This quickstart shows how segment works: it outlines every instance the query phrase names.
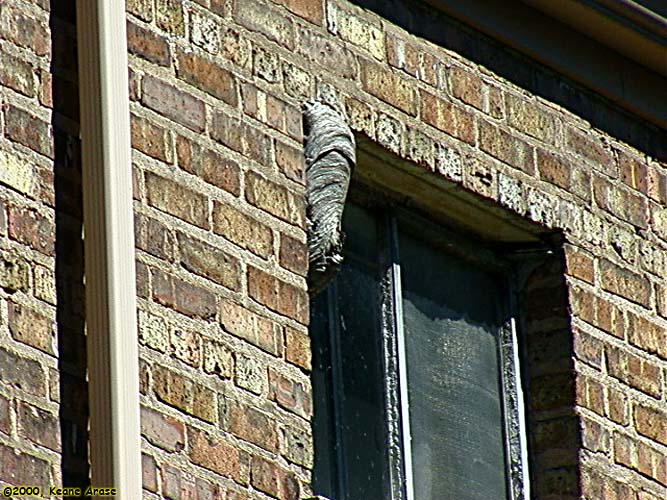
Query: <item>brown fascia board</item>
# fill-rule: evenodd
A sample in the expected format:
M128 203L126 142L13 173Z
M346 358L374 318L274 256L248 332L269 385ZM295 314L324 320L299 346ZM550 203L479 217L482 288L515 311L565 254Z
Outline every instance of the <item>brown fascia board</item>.
M631 112L663 128L667 128L667 55L664 38L661 48L658 21L663 18L657 14L644 16L642 24L638 20L648 10L639 8L634 11L635 18L629 15L625 19L642 29L633 30L619 21L605 20L601 14L587 14L579 23L583 26L580 31L565 20L566 5L578 9L582 1L566 0L527 0L511 2L500 0L426 0L430 5L500 41L553 69L592 89ZM604 34L606 40L614 38L616 46L634 46L633 51L641 51L643 46L647 54L642 60L636 59L597 39L595 33ZM558 9L563 20L550 15L537 8L539 4L554 4L550 9ZM625 0L597 0L601 1L631 4ZM566 15L577 19L576 10Z

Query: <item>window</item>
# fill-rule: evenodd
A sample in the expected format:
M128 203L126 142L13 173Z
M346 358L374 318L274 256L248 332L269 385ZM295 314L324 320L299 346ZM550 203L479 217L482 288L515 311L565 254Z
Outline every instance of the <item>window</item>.
M479 500L524 498L527 480L521 394L512 292L513 263L483 246L410 213L398 209L347 204L343 224L346 235L344 264L334 281L313 300L311 318L314 353L313 386L315 401L314 434L315 442L314 491L335 500Z

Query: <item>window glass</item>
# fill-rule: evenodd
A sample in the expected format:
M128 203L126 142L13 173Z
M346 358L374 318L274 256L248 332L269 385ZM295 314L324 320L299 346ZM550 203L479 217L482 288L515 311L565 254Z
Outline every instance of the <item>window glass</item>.
M415 498L422 500L439 500L448 498L466 500L504 499L506 494L502 398L499 370L499 353L497 339L501 319L499 301L503 291L494 276L462 260L445 254L402 232L399 237L408 387L412 455Z

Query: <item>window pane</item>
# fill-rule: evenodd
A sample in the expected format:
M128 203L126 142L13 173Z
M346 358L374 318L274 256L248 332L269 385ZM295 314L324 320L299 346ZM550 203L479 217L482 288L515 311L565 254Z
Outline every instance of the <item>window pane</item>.
M409 399L415 498L422 500L481 500L506 498L506 485L502 410L497 335L501 319L498 298L503 296L503 289L492 275L466 262L443 253L405 234L399 236Z

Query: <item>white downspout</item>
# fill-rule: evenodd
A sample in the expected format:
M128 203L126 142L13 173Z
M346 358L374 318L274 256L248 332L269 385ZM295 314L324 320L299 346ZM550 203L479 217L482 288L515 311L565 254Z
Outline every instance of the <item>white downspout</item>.
M77 23L83 179L86 316L90 417L90 448L92 485L96 487L116 487L118 492L117 498L135 500L142 497L139 403L138 348L136 334L135 252L134 248L128 78L125 2L118 0L77 0Z

